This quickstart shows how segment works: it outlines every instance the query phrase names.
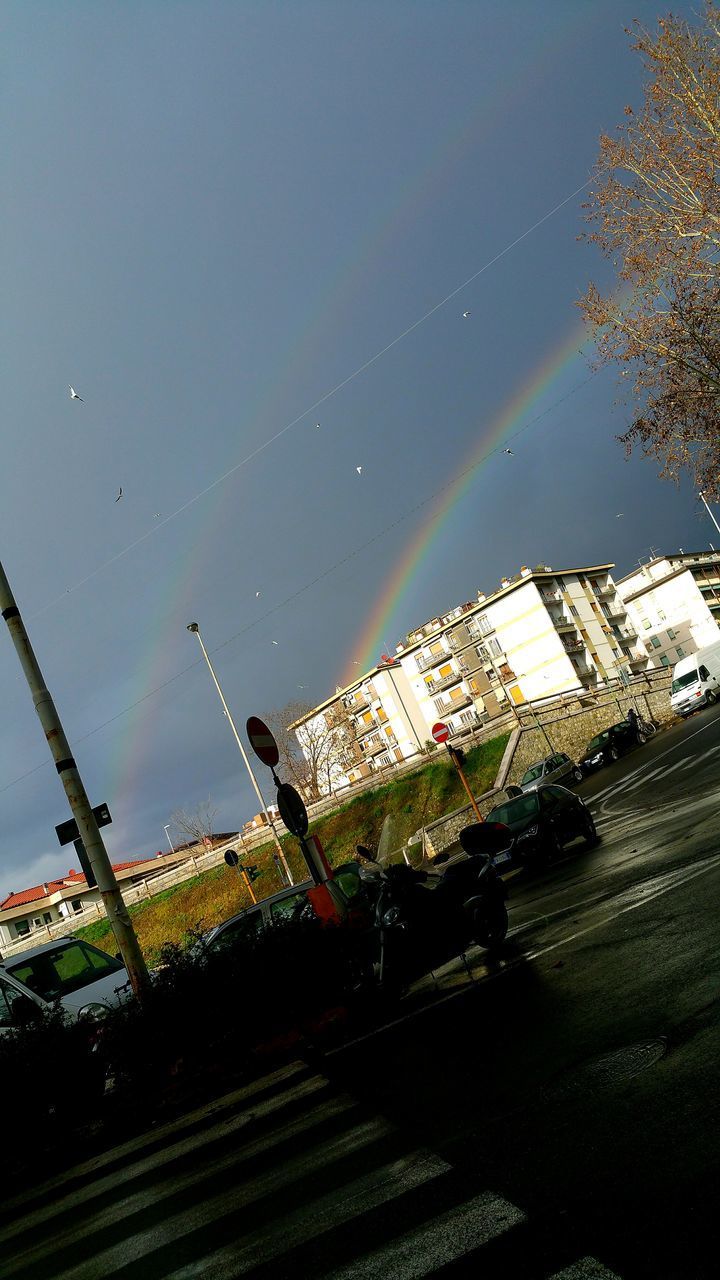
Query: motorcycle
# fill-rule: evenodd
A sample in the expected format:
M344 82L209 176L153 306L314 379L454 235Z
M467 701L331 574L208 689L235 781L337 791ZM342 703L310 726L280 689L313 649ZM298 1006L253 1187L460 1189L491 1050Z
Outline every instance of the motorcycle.
M375 971L376 985L385 992L401 994L411 982L478 945L494 950L502 944L507 934L506 888L492 864L491 856L506 848L510 840L508 829L501 824L478 822L460 832L460 843L467 856L452 858L440 873L416 869L404 863L392 864L380 869L374 916L374 935L376 946ZM370 851L361 847L359 851L367 859Z

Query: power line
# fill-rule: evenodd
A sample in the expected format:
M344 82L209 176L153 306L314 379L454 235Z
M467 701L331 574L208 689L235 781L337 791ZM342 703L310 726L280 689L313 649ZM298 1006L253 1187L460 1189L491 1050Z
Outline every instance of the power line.
M249 632L261 623L286 607L398 527L413 515L427 506L503 448L497 445L457 473L449 480L419 501L368 539L354 548L295 591L209 650L210 655L214 655ZM73 740L72 746L83 742L129 713L187 674L191 670L201 664L202 659L197 659L89 731ZM505 439L515 440L584 387L598 374L595 370ZM47 766L48 761L44 761L0 788L0 795Z
M252 461L309 415L316 410L380 360L387 353L421 326L448 303L535 231L591 184L592 177L572 191L455 288L356 369L323 394L293 419L231 467L161 520L157 521L144 533L99 565L83 578L29 616L30 621L43 614L135 549L166 525L178 517Z

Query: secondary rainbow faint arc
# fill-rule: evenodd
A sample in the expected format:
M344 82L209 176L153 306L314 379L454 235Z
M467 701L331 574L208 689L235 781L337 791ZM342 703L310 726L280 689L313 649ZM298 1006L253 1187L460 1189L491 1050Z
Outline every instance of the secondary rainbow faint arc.
M433 513L409 541L384 583L372 607L369 618L345 666L340 682L343 686L357 678L359 671L371 668L381 656L383 636L393 630L402 605L436 539L442 534L454 511L476 479L478 468L509 437L522 427L524 418L530 413L541 398L580 355L579 350L587 336L583 323L579 323L541 363L485 430L461 466L458 480L442 494Z

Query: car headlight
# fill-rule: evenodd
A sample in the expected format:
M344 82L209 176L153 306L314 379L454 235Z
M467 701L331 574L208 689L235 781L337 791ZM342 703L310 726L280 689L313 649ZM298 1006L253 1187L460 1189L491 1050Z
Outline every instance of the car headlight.
M522 832L517 837L517 841L519 842L523 840L535 837L537 834L539 829L538 824L535 824Z
M382 922L383 926L390 927L396 924L400 918L400 910L398 906L392 906L382 915Z
M85 1019L89 1021L99 1021L107 1017L109 1011L107 1005L95 1002L86 1005L81 1008L78 1014L78 1019Z
M591 758L590 763L595 764L602 762L603 757L601 751Z

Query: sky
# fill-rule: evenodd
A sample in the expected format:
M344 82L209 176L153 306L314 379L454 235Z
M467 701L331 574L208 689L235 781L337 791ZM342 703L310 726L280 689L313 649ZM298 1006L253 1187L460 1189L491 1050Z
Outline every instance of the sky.
M641 102L642 68L623 31L634 16L653 26L662 9L657 1L511 0L272 2L47 3L7 0L0 88L4 393L0 554L93 803L108 802L114 822L104 832L112 860L149 856L163 848L172 812L212 799L217 830L236 830L258 807L189 622L198 621L237 725L297 698L316 704L427 618L494 588L523 564L565 566L614 561L619 575L656 550L705 548L714 533L688 480L677 486L658 478L656 462L625 454L617 440L632 412L612 371L595 372L576 302L591 279L608 289L612 270L580 237L583 198L601 135L621 122L625 104ZM9 637L0 634L0 897L68 870L75 852L57 845L54 827L70 815Z

